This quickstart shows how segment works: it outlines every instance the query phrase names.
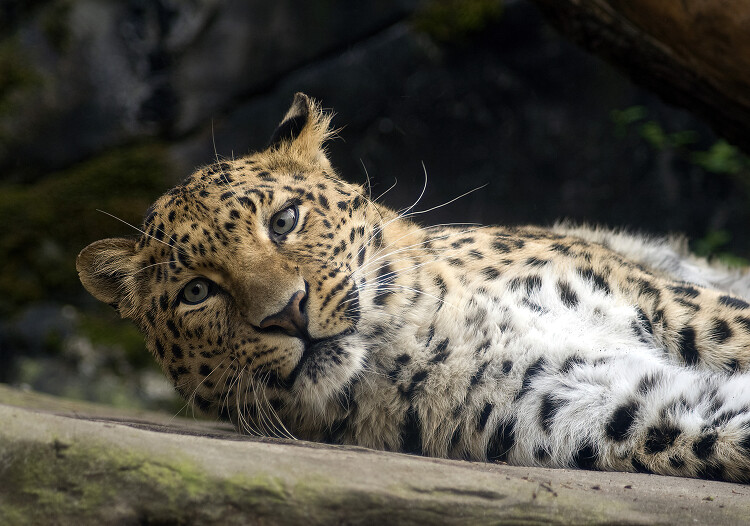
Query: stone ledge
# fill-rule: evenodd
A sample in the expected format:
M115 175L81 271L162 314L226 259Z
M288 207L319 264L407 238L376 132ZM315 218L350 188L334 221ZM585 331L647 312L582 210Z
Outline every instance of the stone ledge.
M693 523L744 524L750 516L750 486L648 475L514 467L505 465L438 460L364 449L239 436L226 426L154 413L125 411L17 391L0 386L0 512L4 524L220 524L507 524L680 524Z

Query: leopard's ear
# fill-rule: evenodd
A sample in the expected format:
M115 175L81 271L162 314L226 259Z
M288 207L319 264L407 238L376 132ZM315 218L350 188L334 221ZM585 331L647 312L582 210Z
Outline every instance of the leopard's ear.
M114 307L124 316L123 301L126 298L133 272L136 241L132 239L122 238L114 238L97 241L89 245L80 252L76 261L76 267L81 281L85 288L96 298Z
M292 104L271 138L268 149L277 150L283 150L314 160L321 160L325 159L324 143L334 132L330 129L331 115L322 110L319 103L306 95L298 92L294 97Z

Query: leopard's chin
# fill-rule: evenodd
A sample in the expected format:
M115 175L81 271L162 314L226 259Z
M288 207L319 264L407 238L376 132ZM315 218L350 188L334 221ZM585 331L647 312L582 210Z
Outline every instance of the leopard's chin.
M286 380L298 403L318 411L324 411L327 403L347 388L363 369L365 358L365 348L361 339L353 329L349 329L339 334L328 338L305 342L305 350L296 367Z

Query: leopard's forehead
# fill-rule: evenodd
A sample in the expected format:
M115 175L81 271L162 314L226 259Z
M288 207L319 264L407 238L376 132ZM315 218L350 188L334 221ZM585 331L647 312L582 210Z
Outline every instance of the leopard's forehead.
M191 214L199 216L209 216L217 213L223 208L227 208L239 204L248 208L254 213L258 209L252 205L263 204L273 198L274 190L279 189L279 183L286 185L293 181L300 182L307 181L315 176L314 172L298 166L275 167L273 170L249 158L244 160L219 162L208 166L194 173L159 198L147 213L144 222L148 221L158 214L164 216L172 223L180 216Z
M218 162L197 171L156 200L144 216L143 227L144 235L139 245L140 249L165 243L176 246L192 232L213 232L226 237L224 245L228 246L231 240L238 241L240 223L252 227L254 217L262 221L279 208L290 202L304 202L315 207L320 215L329 214L331 207L338 205L343 209L343 202L361 193L361 189L316 166L309 166L289 160L282 161L275 158L256 154L242 159ZM245 228L243 232L252 234L251 229Z

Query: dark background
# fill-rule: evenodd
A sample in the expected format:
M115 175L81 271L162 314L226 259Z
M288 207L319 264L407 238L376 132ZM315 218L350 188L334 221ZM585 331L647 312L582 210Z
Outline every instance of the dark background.
M485 184L484 188L420 218L424 222L551 223L560 217L654 233L685 232L696 252L742 265L750 254L749 161L688 113L663 103L606 64L568 43L546 25L533 5L522 0L320 0L310 1L126 0L0 0L0 262L0 381L54 393L122 405L180 407L145 350L136 329L88 296L77 281L74 265L76 252L95 239L135 233L97 208L137 225L152 200L200 165L262 148L297 91L304 91L335 111L334 125L342 130L329 146L332 161L344 178L363 183L368 172L376 196L398 183L382 200L399 209L419 197L427 171L427 191L417 209L428 209Z

